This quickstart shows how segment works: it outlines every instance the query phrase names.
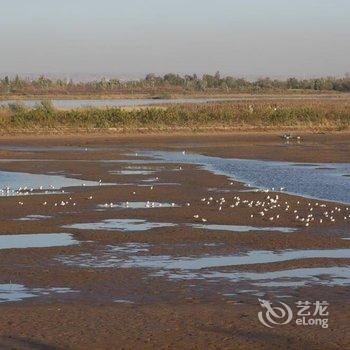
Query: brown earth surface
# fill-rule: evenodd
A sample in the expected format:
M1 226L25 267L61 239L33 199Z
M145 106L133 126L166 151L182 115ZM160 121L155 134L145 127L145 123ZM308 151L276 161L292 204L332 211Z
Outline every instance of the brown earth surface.
M218 256L237 254L258 250L279 251L290 249L323 249L350 248L350 241L342 239L349 232L349 221L341 220L347 209L346 205L294 196L284 193L245 192L246 188L243 184L209 172L195 165L183 164L146 163L153 174L124 175L112 173L132 165L129 160L146 159L136 154L144 149L185 151L230 158L245 158L299 162L350 162L350 135L346 133L318 134L302 134L300 142L284 142L278 133L262 134L242 134L147 136L119 136L101 135L89 136L9 137L0 139L0 170L38 174L62 174L79 179L117 184L91 187L73 187L48 195L41 193L25 196L0 197L1 235L48 233L71 233L80 244L63 247L12 249L0 249L0 302L2 298L1 284L20 284L30 288L69 288L75 292L46 294L20 301L0 303L0 349L300 349L350 349L349 321L350 317L349 286L308 285L304 287L263 289L245 280L233 282L226 279L197 278L192 275L182 278L172 279L168 271L131 266L119 266L137 255L140 259ZM276 302L283 301L292 307L296 301L326 301L330 303L329 328L324 329L319 326L298 326L294 323L267 328L258 321L259 297ZM214 272L264 272L311 267L346 266L350 264L350 257L339 259L313 258L261 264L204 268L197 272L207 274ZM81 230L65 226L78 223L93 223L109 219L137 219L177 225L135 232L102 229L96 230ZM277 195L283 209L286 201L290 209L272 222L258 215L259 210L244 204L231 209L237 195L243 201L264 201ZM202 217L209 223L269 227L287 227L296 229L294 233L268 232L234 232L198 229L185 224L202 224ZM313 223L308 227L296 221L293 212L296 208L300 216L307 216L311 206L316 216L321 213L323 204L335 212L336 222ZM99 204L140 201L176 203L172 208L104 208L97 210ZM43 215L48 217L35 221L18 221L28 215ZM270 208L269 213L276 218L282 208ZM123 247L123 251L111 252L109 246ZM225 197L227 203L216 203L221 197ZM108 259L112 267L100 264ZM100 162L112 159L119 162ZM207 204L209 196L214 200Z

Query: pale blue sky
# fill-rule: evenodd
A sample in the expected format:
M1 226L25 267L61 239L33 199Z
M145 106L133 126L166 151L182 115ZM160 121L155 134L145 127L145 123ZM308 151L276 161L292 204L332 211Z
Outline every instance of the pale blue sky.
M0 72L41 73L109 73L121 76L142 75L148 72L162 73L166 72L197 73L220 70L224 74L232 74L251 77L264 76L290 76L338 75L350 71L350 0L131 0L125 1L113 0L0 0Z

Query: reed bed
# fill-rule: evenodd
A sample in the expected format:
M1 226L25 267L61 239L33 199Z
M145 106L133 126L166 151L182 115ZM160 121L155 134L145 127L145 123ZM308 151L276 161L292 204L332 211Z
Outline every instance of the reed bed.
M61 110L53 108L50 102L44 101L34 108L26 108L20 104L15 104L0 108L0 126L3 133L21 131L32 132L47 131L64 132L68 130L77 130L100 131L109 130L131 132L143 132L148 130L157 131L169 131L180 129L199 131L203 129L249 129L262 130L284 128L310 128L344 130L350 127L350 100L337 101L321 100L310 101L300 100L292 101L283 100L276 103L265 101L215 103L196 105L175 105L159 107L155 106L143 108L81 108L69 110Z

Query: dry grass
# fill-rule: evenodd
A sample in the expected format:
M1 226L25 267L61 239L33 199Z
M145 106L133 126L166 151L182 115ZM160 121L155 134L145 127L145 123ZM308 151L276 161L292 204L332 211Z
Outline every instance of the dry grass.
M73 130L88 131L131 132L169 132L181 130L185 130L193 132L213 130L219 131L240 130L274 130L278 129L329 130L347 130L350 125L350 100L307 100L249 101L233 103L216 103L196 105L178 105L157 107L117 108L91 108L67 110L56 110L49 103L45 103L39 107L29 109L14 105L9 108L0 108L0 126L3 133L24 132L56 132L65 133Z

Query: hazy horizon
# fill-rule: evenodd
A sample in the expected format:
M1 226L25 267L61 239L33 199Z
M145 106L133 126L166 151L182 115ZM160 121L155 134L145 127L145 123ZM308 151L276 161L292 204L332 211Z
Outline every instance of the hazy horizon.
M350 2L345 0L310 0L306 2L281 0L221 0L214 2L207 0L178 1L154 0L135 0L131 2L104 0L51 1L35 0L28 2L18 0L6 1L0 0L1 10L0 15L1 47L0 74L31 76L42 74L60 77L93 77L112 76L122 78L139 78L150 72L161 74L171 72L184 74L220 71L224 75L232 75L253 78L268 76L275 78L329 76L340 76L350 71L349 57L350 51L348 16L350 12Z

